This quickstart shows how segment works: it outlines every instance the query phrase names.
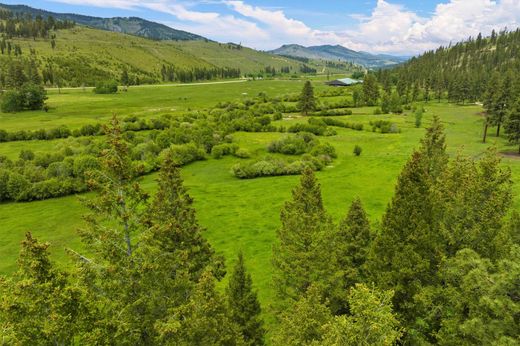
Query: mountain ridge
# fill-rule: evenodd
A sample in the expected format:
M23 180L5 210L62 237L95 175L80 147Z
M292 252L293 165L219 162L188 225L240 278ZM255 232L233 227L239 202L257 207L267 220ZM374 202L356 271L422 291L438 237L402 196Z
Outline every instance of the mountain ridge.
M333 61L343 61L358 64L370 69L396 66L408 60L408 57L403 57L384 54L379 54L377 55L365 52L359 52L340 45L323 45L306 47L298 44L286 44L278 48L269 52L273 54L288 56L293 56L301 58L317 59Z
M108 31L123 33L147 38L157 40L191 41L204 40L208 40L207 38L193 33L175 29L165 25L138 17L114 17L106 18L70 13L63 13L53 12L24 5L11 5L0 3L0 7L14 13L28 13L35 17L39 15L45 18L51 16L60 20L71 20L78 24Z

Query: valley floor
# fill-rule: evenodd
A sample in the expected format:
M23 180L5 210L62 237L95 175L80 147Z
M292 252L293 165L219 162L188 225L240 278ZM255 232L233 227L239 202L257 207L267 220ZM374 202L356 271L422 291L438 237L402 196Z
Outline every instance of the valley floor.
M481 107L477 105L457 106L445 103L430 102L424 105L426 111L421 128L416 128L413 114L393 115L373 115L373 108L356 108L353 115L337 118L366 124L364 131L337 128L337 135L324 139L335 147L339 156L333 164L317 174L323 193L325 205L336 221L345 214L352 200L359 195L375 227L392 195L398 174L423 135L433 115L439 115L446 128L448 150L452 156L460 153L477 157L491 145L496 145L500 151L515 152L516 148L508 146L505 139L489 135L487 144L481 143L482 128ZM194 200L200 222L207 230L205 234L217 251L225 255L228 266L232 265L238 251L242 249L262 304L267 310L272 297L271 278L271 249L279 223L280 210L299 178L295 176L239 180L232 175L231 168L238 159L226 157L218 160L212 158L188 165L182 169L183 178ZM97 95L79 90L65 90L60 94L51 90L49 101L52 111L14 114L0 114L0 127L8 130L48 128L64 124L74 128L93 121L106 121L113 112L121 116L136 115L145 117L169 112L179 115L183 110L208 108L220 101L242 99L246 95L255 96L262 91L271 96L300 92L302 81L256 81L251 82L222 84L208 83L203 87L188 85L182 88L159 86L140 88L130 88L129 92L115 95ZM12 272L15 268L19 245L25 232L31 231L39 240L51 242L51 250L57 260L65 266L68 262L65 247L83 251L75 230L81 227L84 210L76 195L36 202L0 204L0 273ZM280 137L281 133L239 133L234 135L234 141L257 156L266 155L266 146L273 140ZM21 149L30 148L35 152L51 152L61 140L47 141L12 142L0 144L0 155L16 158ZM398 125L402 132L394 134L373 133L367 123L376 119L390 119ZM513 172L516 208L520 207L520 160L506 155L504 162ZM152 174L142 178L143 186L153 193L156 175ZM307 121L296 116L277 122L283 124ZM352 152L355 145L363 147L362 156L356 157ZM315 86L318 91L326 88L320 83Z

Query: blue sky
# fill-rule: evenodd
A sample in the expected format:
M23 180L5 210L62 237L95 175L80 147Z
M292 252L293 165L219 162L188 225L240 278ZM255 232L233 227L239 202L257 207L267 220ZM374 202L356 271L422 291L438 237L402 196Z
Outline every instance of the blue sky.
M348 0L327 0L317 1L295 0L84 0L0 0L5 3L23 4L58 12L70 12L96 16L137 16L163 23L172 27L196 33L212 39L224 42L238 42L257 49L273 49L285 43L296 43L304 45L340 44L353 49L372 52L408 55L415 54L476 35L480 32L488 35L493 29L498 30L505 28L514 29L520 25L520 0Z

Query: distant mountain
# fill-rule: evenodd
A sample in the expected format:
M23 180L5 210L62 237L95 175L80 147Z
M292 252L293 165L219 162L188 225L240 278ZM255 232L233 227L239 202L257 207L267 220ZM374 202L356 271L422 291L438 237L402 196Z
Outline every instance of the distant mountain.
M23 5L12 5L0 4L0 8L3 8L15 13L30 13L33 17L39 15L45 18L51 16L57 19L64 20L70 20L82 25L104 30L134 35L156 40L178 40L182 41L195 40L206 40L204 37L184 31L174 29L162 24L135 17L124 17L104 18L66 13L57 13L44 10L38 9Z
M291 44L289 45L284 45L281 47L269 52L274 54L286 56L292 56L300 58L305 58L319 60L340 61L351 62L369 68L377 68L388 67L403 63L409 59L407 57L403 57L380 54L381 55L376 55L365 52L360 52L349 49L340 45L327 45L306 47L295 44Z

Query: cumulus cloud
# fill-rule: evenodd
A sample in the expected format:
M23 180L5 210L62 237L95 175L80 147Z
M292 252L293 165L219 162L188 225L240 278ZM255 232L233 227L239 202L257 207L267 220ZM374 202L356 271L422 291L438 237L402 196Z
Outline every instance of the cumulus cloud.
M285 43L296 43L306 45L329 44L341 44L352 49L381 53L406 54L415 54L473 36L479 33L488 34L493 30L518 27L520 22L520 0L448 0L437 5L433 13L427 17L421 16L401 5L388 0L379 0L369 16L364 16L344 13L345 18L352 17L358 21L357 25L343 30L321 30L310 27L302 21L288 17L283 10L250 5L246 0L203 0L187 2L176 0L53 0L64 3L129 9L146 8L172 15L173 19L165 24L196 33L215 40L239 42L257 49L271 49ZM215 7L221 6L223 11L215 12L193 10L193 6L210 1Z
M412 54L418 53L467 38L471 36L475 36L480 32L487 35L494 29L499 30L505 27L514 28L518 27L520 22L520 0L452 0L446 3L438 4L431 17L422 17L408 10L402 6L390 3L384 0L378 0L377 5L370 16L366 18L360 18L359 28L345 32L345 44L349 43L358 48L381 52Z

